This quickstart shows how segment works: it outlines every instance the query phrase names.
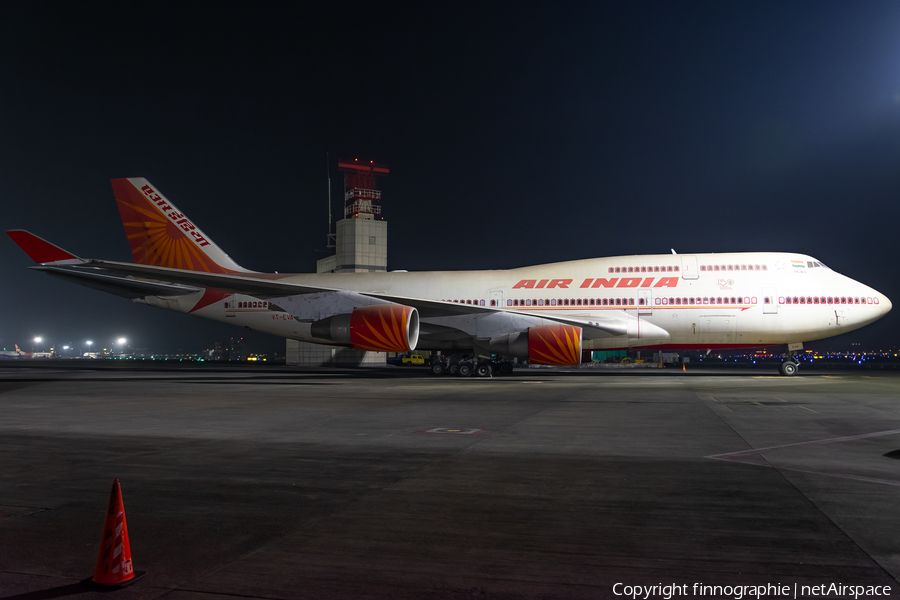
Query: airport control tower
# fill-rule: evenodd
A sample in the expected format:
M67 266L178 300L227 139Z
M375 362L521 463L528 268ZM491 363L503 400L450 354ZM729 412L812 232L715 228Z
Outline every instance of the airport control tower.
M369 161L351 160L338 160L338 168L344 175L344 218L336 223L336 234L328 233L329 247L336 251L333 255L317 261L317 273L342 273L385 272L387 264L387 223L382 215L381 192L377 186L377 178L389 175L388 166ZM359 351L341 347L313 344L287 339L286 352L286 361L288 365L309 366L382 366L386 364L386 353Z
M381 193L377 186L376 178L388 175L390 170L384 165L352 159L338 161L338 168L344 175L344 218L337 223L336 234L334 241L335 255L317 261L317 273L342 273L386 271L387 259L387 223L382 216Z

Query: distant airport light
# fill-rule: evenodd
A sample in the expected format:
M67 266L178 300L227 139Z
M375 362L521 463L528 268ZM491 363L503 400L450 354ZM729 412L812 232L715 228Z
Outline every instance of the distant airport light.
M69 348L68 344L67 346L66 344L64 347L63 345L63 350L68 350Z
M126 342L126 338L122 337L123 338L118 338L117 343L121 345L125 344Z
M42 341L42 337L35 337L34 340L35 343L41 343Z

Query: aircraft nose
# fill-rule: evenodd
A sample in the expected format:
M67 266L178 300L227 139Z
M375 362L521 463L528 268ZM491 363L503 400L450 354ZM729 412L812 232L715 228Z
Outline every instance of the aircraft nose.
M890 300L884 295L880 295L880 300L879 307L880 313L882 316L887 314L892 308L892 304Z

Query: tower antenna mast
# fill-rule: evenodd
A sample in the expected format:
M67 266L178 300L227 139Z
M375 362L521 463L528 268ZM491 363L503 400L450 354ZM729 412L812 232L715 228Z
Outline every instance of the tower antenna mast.
M331 190L330 167L330 155L326 151L327 188L328 192L328 221L327 248L336 248L336 238L332 231L332 197Z

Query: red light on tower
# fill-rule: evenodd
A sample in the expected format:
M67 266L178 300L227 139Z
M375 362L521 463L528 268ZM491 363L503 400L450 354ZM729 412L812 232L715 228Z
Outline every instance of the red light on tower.
M344 217L359 218L359 214L381 215L381 192L376 185L376 177L389 175L389 168L385 165L377 164L371 161L369 165L360 164L358 158L352 161L346 160L339 160L338 169L344 173L345 200Z

